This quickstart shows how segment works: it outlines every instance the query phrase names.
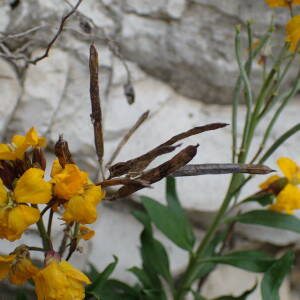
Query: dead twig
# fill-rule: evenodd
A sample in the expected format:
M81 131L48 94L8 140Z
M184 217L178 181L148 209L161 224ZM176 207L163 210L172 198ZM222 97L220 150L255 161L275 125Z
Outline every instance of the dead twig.
M164 178L168 176L172 173L186 164L193 159L197 152L198 145L194 146L190 145L182 150L172 158L166 162L156 167L145 172L140 176L136 179L148 182L151 184L159 181ZM145 186L135 183L134 183L121 187L114 196L107 200L114 200L120 198L126 197L130 195L143 188Z
M100 98L99 86L98 69L98 54L96 49L93 43L90 47L90 57L89 61L90 77L90 92L91 108L92 112L91 115L91 119L94 129L94 141L101 172L104 179L103 163L104 147L103 135L102 122L102 116Z
M110 178L123 175L130 172L141 172L159 155L173 151L176 147L176 145L174 149L170 146L175 143L190 136L198 134L204 132L208 131L213 130L227 126L227 124L223 123L213 123L202 126L198 126L174 136L170 139L163 143L146 153L136 158L129 160L125 162L121 162L109 167L110 174Z
M201 175L216 174L228 174L236 173L259 174L268 174L275 171L264 165L246 164L233 164L229 163L227 164L192 164L186 165L170 175L170 177L193 176Z
M31 28L25 31L19 33L11 34L7 34L1 33L2 36L4 36L0 38L0 42L3 42L10 39L15 39L22 38L35 32L41 29L48 28L46 27L50 27L50 25L46 24L42 25L39 25Z
M122 139L116 148L106 165L108 167L112 164L115 159L120 152L123 147L134 133L144 122L148 117L149 115L149 110L148 110L141 115L137 121L130 129L127 133Z

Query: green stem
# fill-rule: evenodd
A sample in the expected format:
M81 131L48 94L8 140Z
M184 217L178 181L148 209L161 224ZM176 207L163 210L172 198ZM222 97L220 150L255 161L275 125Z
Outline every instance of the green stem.
M226 212L231 200L233 195L232 191L236 190L236 173L232 177L228 190L221 206L211 225L205 235L194 255L190 257L189 263L185 273L183 276L183 281L180 287L176 296L175 295L175 300L180 300L184 299L185 295L189 290L192 284L197 277L198 269L199 266L197 262L200 260L203 253L216 232L222 220L224 215Z

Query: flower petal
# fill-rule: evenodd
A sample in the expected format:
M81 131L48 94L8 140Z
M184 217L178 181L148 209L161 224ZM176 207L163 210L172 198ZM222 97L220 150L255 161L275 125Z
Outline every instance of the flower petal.
M84 224L90 224L96 221L97 217L97 210L96 206L99 202L104 196L100 186L92 185L86 190L84 194L80 195L76 195L71 198L67 204L67 206L62 218L64 220L67 222L75 221Z
M291 184L287 184L282 191L278 194L276 199L276 203L270 206L269 209L288 213L289 214L293 213L294 210L299 209L300 209L300 191L298 187L294 185Z
M23 284L29 279L33 277L39 270L38 268L34 266L30 260L25 258L21 258L19 261L18 259L15 265L14 263L14 266L9 274L9 281L14 284L18 285L22 285Z
M292 160L290 158L284 157L282 157L277 160L277 163L279 167L285 176L288 180L292 180L293 178L297 173L298 167L296 163Z
M4 256L0 256L0 280L1 280L7 276L10 270L10 266L13 261L16 257L16 255L14 254L10 255Z
M40 169L34 168L30 168L23 174L17 182L14 192L15 198L18 203L44 204L48 203L51 198L52 189L52 185L50 183L43 180L44 171Z
M59 173L55 175L51 181L53 183L55 183L54 192L59 198L69 200L73 196L80 193L83 193L83 188L87 183L88 179L88 175L86 172L82 172L75 164L66 164L64 169Z
M269 188L270 184L271 184L280 178L281 177L277 175L273 175L269 177L266 181L262 182L259 186L261 189L265 189Z
M20 238L23 232L31 225L35 223L39 220L40 216L40 213L38 209L24 205L19 205L9 211L8 216L7 225L6 236L5 238L11 241L13 241Z
M16 159L16 155L15 154L8 145L4 144L0 144L0 160L14 160Z

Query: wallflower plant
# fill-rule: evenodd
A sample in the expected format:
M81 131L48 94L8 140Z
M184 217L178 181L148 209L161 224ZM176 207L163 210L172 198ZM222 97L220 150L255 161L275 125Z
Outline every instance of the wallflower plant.
M300 208L300 168L291 158L281 157L277 162L283 176L273 175L260 184L260 191L241 201L240 193L244 186L249 183L255 174L267 174L273 171L262 164L290 137L300 130L300 122L285 132L266 149L271 133L281 113L300 88L300 69L292 86L286 88L285 79L298 53L300 35L299 16L293 16L293 6L300 5L298 0L265 0L270 7L288 7L292 17L286 24L287 37L280 50L270 57L262 50L265 46L271 47L271 39L275 29L272 23L265 34L253 45L253 33L251 21L247 23L248 57L244 63L241 53L241 26L236 27L235 50L239 73L232 101L232 161L228 164L189 164L198 152L198 145L189 145L165 162L153 168L147 168L157 157L174 151L180 146L177 142L196 134L225 127L225 123L214 123L196 127L178 134L142 155L123 162L113 163L121 146L116 149L106 166L103 165L104 146L98 80L98 55L94 44L90 48L90 90L96 154L101 172L100 179L95 182L74 161L68 147L68 143L60 136L53 150L57 158L52 164L50 181L45 179L46 159L42 148L46 146L46 139L39 136L34 126L24 136L15 135L9 144L0 144L0 238L16 243L35 223L41 239L41 246L20 244L10 253L0 253L0 280L8 279L13 285L33 284L38 300L124 299L135 300L164 300L168 299L181 300L189 298L197 300L244 300L257 288L257 283L238 296L228 295L213 299L207 299L202 292L202 286L218 264L225 264L248 271L265 274L260 284L262 300L278 300L280 285L294 263L294 255L290 250L279 257L254 249L236 251L232 249L230 241L237 223L252 224L282 229L300 233L300 220L292 214ZM137 278L137 282L132 285L109 277L118 263L118 257L100 273L94 264L86 275L68 263L74 252L80 249L80 244L93 238L97 232L86 226L94 223L98 217L98 208L101 201L108 200L112 201L130 196L137 191L147 187L166 177L166 206L149 197L141 197L142 210L132 212L134 217L144 226L140 238L141 265L128 269ZM192 225L177 196L175 177L182 176L233 173L222 203L201 241L197 241ZM189 262L175 278L171 272L168 251L154 235L153 225L173 243L189 254ZM252 85L253 65L258 57L262 69L262 83L259 91L255 93ZM253 138L262 119L271 112L271 119L266 128L260 144L255 150ZM242 99L247 105L242 137L239 142L237 132L237 119ZM54 244L52 233L52 222L63 224L61 244ZM37 265L31 258L31 251L42 252L41 263ZM132 128L137 128L149 115L146 111ZM251 202L264 207L255 210L249 209L244 205ZM105 190L119 185L117 190ZM124 139L129 139L132 129Z

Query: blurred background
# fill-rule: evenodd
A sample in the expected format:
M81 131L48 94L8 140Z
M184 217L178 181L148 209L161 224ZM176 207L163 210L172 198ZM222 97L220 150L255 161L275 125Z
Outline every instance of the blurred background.
M53 159L53 146L59 134L63 134L77 163L96 180L99 171L93 143L93 130L90 120L89 77L88 61L90 45L93 41L99 52L101 97L104 121L105 157L106 162L118 143L143 112L150 109L150 117L137 131L122 150L116 161L124 161L144 153L174 135L192 127L214 122L231 123L231 101L238 70L234 52L235 25L240 24L244 27L247 20L252 20L257 37L261 36L267 29L274 13L277 32L273 52L284 37L284 25L289 18L287 10L278 9L272 10L261 0L83 0L77 11L67 22L62 33L46 58L35 64L29 63L31 59L43 54L49 42L57 31L62 17L75 5L77 1L51 0L0 0L0 136L3 141L9 141L14 134L23 134L34 125L40 134L48 139L47 153ZM93 225L97 236L83 247L83 254L72 257L71 263L82 268L91 260L99 270L113 260L112 254L119 256L119 263L114 276L133 283L134 278L126 269L140 263L138 252L141 227L129 212L139 205L138 197L110 203L104 203L99 207L100 219ZM177 187L182 203L194 224L200 239L214 213L222 202L229 176L221 175L177 179ZM236 229L236 250L254 246L265 247L279 255L287 245L292 245L297 250L299 235L271 229L238 225ZM187 142L200 145L197 156L192 163L225 163L231 161L231 130L230 126L190 138ZM203 287L203 295L209 297L232 293L239 294L254 284L258 275L221 265L210 277ZM300 102L296 99L286 109L269 143L299 121ZM281 156L287 156L299 162L300 134L295 134L268 160L267 165L276 169L276 159ZM179 275L187 261L186 254L168 241L158 233L158 237L165 243L171 255L171 265L174 275ZM283 300L300 299L297 295L297 282L300 276L296 267L291 276L281 290ZM160 182L151 188L140 192L164 202L164 182ZM135 100L133 104L129 104L124 94L124 87L127 83L135 89ZM245 195L258 191L258 183L266 179L260 176L245 188ZM0 240L1 253L14 250L14 245ZM260 84L261 68L257 63L254 70L254 84ZM22 242L38 243L33 234L22 238ZM241 132L244 108L241 104L240 127ZM260 299L259 291L248 299ZM259 144L261 134L254 137ZM165 161L168 156L164 156L159 162ZM57 224L57 232L62 228ZM244 51L248 48L245 42Z

